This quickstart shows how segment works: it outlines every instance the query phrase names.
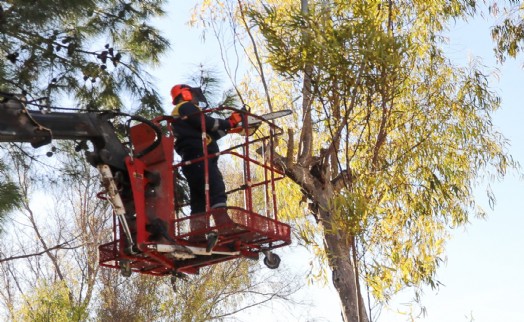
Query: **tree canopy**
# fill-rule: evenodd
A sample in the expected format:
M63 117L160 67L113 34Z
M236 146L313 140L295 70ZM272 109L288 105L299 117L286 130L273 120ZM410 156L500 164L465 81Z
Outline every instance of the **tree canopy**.
M481 66L457 66L442 51L446 30L453 19L467 19L478 11L476 1L302 1L302 7L291 1L225 1L218 6L210 5L208 12L200 17L214 30L217 17L224 17L250 56L257 74L275 76L260 78L260 90L265 92L272 106L289 105L292 97L299 122L288 125L291 130L299 132L299 136L290 135L281 160L282 169L309 201L309 211L320 227L335 286L341 298L346 321L367 321L372 314L364 309L362 291L368 286L375 300L387 301L391 295L406 287L438 286L435 274L442 259L450 229L467 224L472 215L485 215L476 203L473 190L487 173L501 178L515 163L507 152L505 139L492 125L492 114L499 108L500 99L490 87L487 75ZM306 229L302 235L309 242L314 241L318 230ZM260 96L247 94L244 101L257 100ZM297 217L305 216L295 211Z
M109 1L81 0L53 0L33 1L0 1L0 54L5 58L0 63L0 91L28 95L31 101L43 105L60 96L68 98L88 109L117 109L123 107L124 95L128 95L138 102L137 107L155 110L160 110L159 97L145 68L146 64L157 64L161 56L169 46L168 42L151 23L151 18L163 15L164 0L146 0L137 2L113 0Z
M233 34L236 54L243 53L252 67L241 81L233 80L242 102L272 110L284 106L295 109L295 120L287 125L289 136L277 150L279 166L289 179L281 183L282 212L295 222L300 242L315 246L319 256L333 272L333 282L341 297L343 315L346 321L368 321L373 315L364 301L364 289L369 289L375 301L384 302L404 287L438 286L435 274L442 259L450 230L467 224L473 215L485 216L474 198L473 190L486 173L502 178L515 164L507 152L504 137L492 126L492 116L501 103L481 66L456 66L442 50L445 31L453 19L467 19L478 12L478 1L412 0L408 1L358 0L303 0L300 7L293 0L204 1L200 17L211 30L224 21ZM158 95L146 70L147 64L156 64L170 44L150 23L151 18L163 14L163 0L126 1L64 0L23 1L0 1L0 50L5 59L0 61L0 91L26 95L31 103L44 106L68 98L88 110L122 108L131 97L142 110L161 111ZM50 228L37 221L27 193L22 200L26 222L39 247L44 249L45 259L27 259L26 266L33 274L22 279L17 267L2 263L3 301L8 316L30 317L32 305L45 320L48 307L57 308L56 318L84 317L89 304L102 316L111 317L128 307L110 308L106 304L116 300L141 306L145 316L156 310L190 319L192 307L198 304L201 316L216 317L228 312L214 307L210 292L237 309L239 300L221 298L222 286L209 275L210 286L196 283L184 290L184 311L177 312L145 291L167 287L156 281L141 280L130 286L131 294L112 287L119 279L109 274L99 285L94 282L98 274L93 235L78 227L103 227L103 209L92 208L93 186L71 179L71 208L78 211L73 224L57 217L58 234L41 234ZM493 30L499 60L519 54L523 35L516 1L507 1L515 14ZM15 206L16 190L0 177L9 194L0 196L0 213ZM87 250L62 256L61 251L77 239ZM21 182L30 185L23 161L18 166ZM249 280L245 274L229 287L242 289ZM25 300L28 305L17 305L23 289L34 288ZM97 241L104 239L106 230L95 229ZM32 254L19 239L20 252ZM44 275L51 283L36 283ZM47 245L51 238L60 248ZM95 293L99 302L90 302ZM495 1L489 8L496 11Z
M21 204L22 198L21 193L15 183L12 182L9 177L6 165L0 160L0 234L2 231L2 225L8 213L13 210Z

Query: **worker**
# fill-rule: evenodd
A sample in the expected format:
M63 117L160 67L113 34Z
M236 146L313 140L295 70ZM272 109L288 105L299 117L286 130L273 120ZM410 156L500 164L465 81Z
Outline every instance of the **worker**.
M191 161L204 156L202 137L202 117L204 117L206 134L207 154L211 155L219 152L217 140L224 136L230 131L238 132L238 126L242 119L240 113L234 111L228 119L214 118L202 112L199 106L201 102L207 103L200 88L193 88L184 84L177 84L170 90L174 108L171 115L177 119L173 124L173 130L176 138L175 145L175 150L181 157L183 162ZM182 166L182 171L188 182L190 197L191 216L190 221L190 228L193 233L206 228L206 218L205 214L206 206L204 160ZM226 212L227 200L223 178L218 166L218 155L208 159L209 191L210 206L216 226L232 223ZM212 231L207 234L208 244L207 251L209 252L216 242L218 236L216 231ZM192 236L196 240L200 236Z

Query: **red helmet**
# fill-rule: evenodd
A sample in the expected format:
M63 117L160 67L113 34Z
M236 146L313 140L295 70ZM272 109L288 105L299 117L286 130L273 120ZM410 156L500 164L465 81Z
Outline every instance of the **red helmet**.
M182 100L187 101L191 101L193 98L192 89L190 86L183 84L180 84L173 86L171 90L171 95L173 104L175 104L175 99L176 99L181 95Z

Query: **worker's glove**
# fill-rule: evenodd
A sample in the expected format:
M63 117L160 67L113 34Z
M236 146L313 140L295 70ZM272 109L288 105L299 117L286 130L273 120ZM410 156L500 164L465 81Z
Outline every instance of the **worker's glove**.
M239 133L241 134L244 130L244 128L242 127L235 127L230 129L226 132L230 134L233 133Z
M242 120L242 115L238 112L233 112L230 116L228 120L229 120L229 122L231 129L236 128Z

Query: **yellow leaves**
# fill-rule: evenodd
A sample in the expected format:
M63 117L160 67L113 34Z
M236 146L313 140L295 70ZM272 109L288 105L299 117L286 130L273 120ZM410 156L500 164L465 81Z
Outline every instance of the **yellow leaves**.
M360 195L350 193L346 191L342 191L341 193L334 196L329 205L331 217L331 221L329 225L330 228L329 233L337 234L348 237L355 236L359 236L365 228L367 224L367 201ZM349 239L344 242L349 243Z
M87 318L87 313L83 307L75 305L75 303L71 303L69 295L69 290L65 282L57 282L49 284L47 281L43 281L29 294L25 295L25 304L15 314L15 321L49 321L66 322L74 320L79 321Z
M218 0L203 0L200 4L195 6L191 13L189 21L188 20L189 25L194 27L206 21L211 21L214 19L220 20L223 16L227 15L227 9L225 5L224 1Z
M366 267L366 274L367 278L372 281L372 288L376 294L380 294L379 298L385 299L388 295L396 292L405 286L418 285L422 282L432 281L442 253L443 238L415 241L411 239L403 232L397 231L397 237L402 241L398 242L392 240L382 244L382 248L380 254L377 258L381 258L381 261ZM432 235L428 227L423 228L425 234Z
M479 171L490 168L502 176L513 161L505 152L503 139L491 127L491 114L500 104L498 97L489 90L486 77L476 65L466 69L451 65L439 47L438 34L451 17L465 15L474 7L461 1L421 0L391 2L391 7L382 1L334 1L330 7L322 6L323 2L310 1L309 15L300 15L296 2L271 0L269 10L251 11L252 22L258 29L260 57L265 59L266 85L274 106L292 107L296 111L294 128L301 130L304 123L302 100L306 66L313 86L305 88L314 101L311 106L313 133L303 133L314 138L313 156L333 142L333 133L341 133L334 145L338 156L331 166L340 170L351 170L352 176L347 188L332 196L328 205L330 217L326 230L312 217L307 203L300 203L302 192L287 179L279 184L279 199L281 203L281 219L292 219L297 236L304 243L319 246L322 233L335 233L345 237L355 236L363 250L363 259L373 263L360 266L376 297L383 300L402 287L425 283L436 285L434 275L443 254L448 228L466 224L475 205L471 192ZM266 105L265 89L253 75L261 75L251 71L240 84L247 101L258 108ZM318 256L323 254L318 246Z
M447 235L445 222L439 216L438 208L444 206L439 198L431 195L428 191L416 189L410 192L402 190L411 187L408 185L404 185L399 182L385 186L379 185L379 190L385 191L380 202L371 210L370 223L363 236L364 248L366 252L366 257L374 259L373 265L366 265L366 275L372 288L379 299L387 300L388 296L405 286L416 285L423 283L436 283L433 279L437 267L444 250L444 245ZM369 207L375 203L368 203Z

